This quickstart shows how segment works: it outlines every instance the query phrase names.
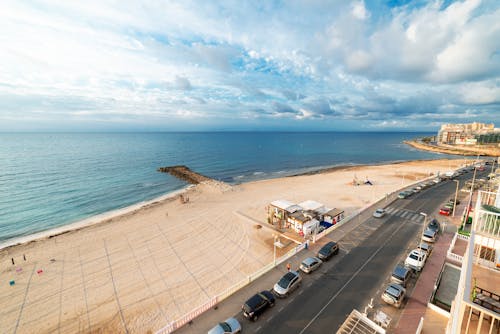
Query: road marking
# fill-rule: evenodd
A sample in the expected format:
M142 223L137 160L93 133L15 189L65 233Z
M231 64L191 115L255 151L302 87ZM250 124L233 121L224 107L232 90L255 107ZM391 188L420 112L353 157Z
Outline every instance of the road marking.
M402 213L404 214L401 215L402 218L406 218L409 213L409 212L406 211Z
M307 285L308 288L312 286L313 283L312 282Z
M300 290L298 294L301 295L302 294L304 290Z
M405 224L400 224L394 231L385 241L363 264L351 277L337 292L309 322L299 333L300 334L304 333L306 330L332 302L362 270L379 252L392 238Z
M285 308L283 306L277 311L280 312Z
M263 326L260 326L256 328L254 332L258 332L262 327Z
M270 316L266 321L267 322L269 322L273 319L274 315Z
M296 298L294 297L292 298L288 301L288 305L289 304Z

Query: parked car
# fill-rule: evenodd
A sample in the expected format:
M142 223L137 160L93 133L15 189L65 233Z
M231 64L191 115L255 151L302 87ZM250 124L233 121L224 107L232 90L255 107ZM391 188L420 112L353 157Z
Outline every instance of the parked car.
M446 208L453 209L454 205L453 203L448 202L442 207Z
M315 270L319 268L323 262L322 261L322 260L316 257L309 257L302 261L302 263L300 265L299 269L305 273L310 273Z
M438 220L436 219L432 219L428 224L426 228L429 229L434 230L439 232L440 226L440 224Z
M339 250L339 245L335 242L331 241L324 245L318 252L317 257L322 260L328 260L332 255L337 254L338 254Z
M411 270L401 265L397 265L394 269L391 276L390 281L399 284L405 287L406 287L407 284L411 276Z
M422 240L428 242L433 243L437 240L438 234L437 230L427 229L423 232L422 236Z
M427 187L429 187L435 185L435 182L431 181L428 181L425 183Z
M428 244L429 243L421 242L417 247L417 249L419 249L423 251L427 254L427 258L429 257L432 251L432 245Z
M386 212L384 209L379 209L381 208L377 209L373 214L373 217L378 218L383 218L381 217L385 216Z
M454 204L455 201L453 197L452 199L449 200L448 203ZM459 199L457 197L456 204L457 205L459 205L461 203Z
M427 258L427 254L421 250L417 249L413 249L408 256L405 261L405 266L413 269L417 271L421 271L423 268L425 264Z
M413 187L412 189L411 187L411 191L414 193L419 193L421 189L417 187Z
M268 308L274 306L275 300L275 296L269 291L265 290L256 294L246 301L242 306L243 314L245 317L253 321L257 320L259 315L260 315Z
M220 323L208 331L208 334L229 334L240 333L241 331L241 326L239 322L234 318L229 318L225 320L226 321Z
M273 292L279 297L285 297L287 296L301 285L302 279L297 271L289 271L274 285Z
M450 208L442 207L439 212L440 215L450 216L452 213L452 209Z
M411 194L411 193L407 191L402 191L404 192L400 192L398 195L398 198L403 199L408 198Z
M389 304L398 308L400 307L404 299L406 292L405 288L398 284L392 283L387 286L387 287L381 296L383 301Z

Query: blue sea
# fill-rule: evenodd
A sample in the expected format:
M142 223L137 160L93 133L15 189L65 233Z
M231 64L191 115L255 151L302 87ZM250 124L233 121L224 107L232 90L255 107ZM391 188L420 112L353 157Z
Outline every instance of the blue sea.
M27 235L82 220L92 216L146 201L185 187L186 183L166 174L157 172L157 167L181 164L212 178L233 184L254 180L287 176L342 165L370 164L420 159L438 159L443 155L418 151L403 144L403 140L433 134L421 133L305 132L214 132L210 133L0 133L0 241Z

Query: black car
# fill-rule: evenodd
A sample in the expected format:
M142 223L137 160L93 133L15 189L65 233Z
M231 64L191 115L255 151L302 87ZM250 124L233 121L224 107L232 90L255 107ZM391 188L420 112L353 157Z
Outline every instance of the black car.
M318 252L317 257L321 259L322 260L328 260L332 255L337 254L338 254L339 250L339 247L337 243L332 241L333 242L329 242L322 247Z
M243 314L245 317L253 321L257 320L259 315L263 313L268 307L274 306L275 298L273 294L269 291L262 291L256 294L246 301L242 306Z
M440 226L440 224L437 219L434 219L427 225L427 229L437 232L439 232Z

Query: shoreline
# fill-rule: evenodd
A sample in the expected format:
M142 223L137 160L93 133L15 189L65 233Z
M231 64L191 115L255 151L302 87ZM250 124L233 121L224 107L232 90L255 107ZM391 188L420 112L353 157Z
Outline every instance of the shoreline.
M35 239L27 243L13 245L0 252L0 277L3 282L13 282L0 285L0 295L7 296L4 306L8 306L4 314L7 331L31 332L36 327L41 332L71 332L97 330L108 332L153 332L182 317L243 282L248 282L248 277L272 264L274 258L283 256L297 245L285 236L280 237L285 247L281 249L273 248L277 231L267 224L268 204L281 198L296 204L311 200L321 203L327 208L341 208L348 217L395 192L446 170L460 168L464 163L464 159L439 159L364 166L334 166L335 170L323 168L321 173L255 181L233 186L213 180L163 196L163 202L158 198L118 211L108 212L85 221L44 232L44 238L38 239L33 234L13 243ZM371 185L352 183L357 179L373 181ZM298 238L292 229L280 233ZM182 192L186 192L185 202L177 200ZM60 233L52 237L46 237L56 231Z
M477 147L468 147L445 145L444 144L438 145L430 145L416 139L414 140L408 140L404 141L405 144L419 150L429 152L460 156L466 156L473 157L477 156L488 157L498 157L500 154L500 149L496 148L491 148L485 147L481 148Z
M177 196L184 194L197 185L188 184L182 188L169 192L149 200L140 202L121 208L108 211L80 220L31 234L7 239L0 241L0 251L4 251L12 247L32 243L44 239L49 239L67 233L73 232L95 225L104 224L118 218L134 213L151 206L156 205L175 200ZM223 183L229 186L240 186L251 183L283 178L290 178L304 176L318 175L332 173L338 171L347 171L351 169L374 166L394 165L419 162L441 160L443 159L416 159L414 160L405 160L391 161L368 164L348 164L336 165L329 167L319 167L318 169L272 178L263 178L239 183L235 182L228 183L209 178L208 182L213 181L219 183ZM456 160L458 159L446 158L444 160Z
M67 224L27 235L11 238L0 241L0 251L8 250L9 248L27 244L44 239L49 239L66 233L73 232L95 225L104 224L113 220L136 212L142 209L166 202L175 200L177 196L186 192L195 186L191 185L188 185L182 188L165 194L150 200L140 202L121 208L108 211L80 220Z

